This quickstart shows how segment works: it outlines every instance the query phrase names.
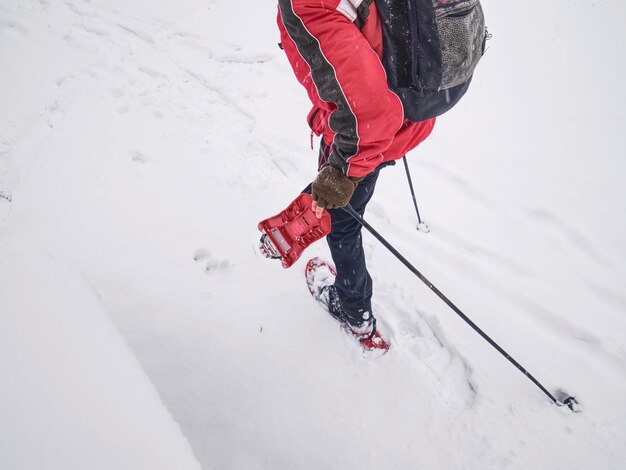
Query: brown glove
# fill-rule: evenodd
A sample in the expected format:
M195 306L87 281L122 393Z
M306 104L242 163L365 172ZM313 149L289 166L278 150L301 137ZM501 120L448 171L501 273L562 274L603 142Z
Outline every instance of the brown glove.
M332 166L325 166L318 174L312 185L312 199L316 202L318 207L329 209L334 209L344 207L348 204L358 183L362 178L350 178L346 176L339 170Z

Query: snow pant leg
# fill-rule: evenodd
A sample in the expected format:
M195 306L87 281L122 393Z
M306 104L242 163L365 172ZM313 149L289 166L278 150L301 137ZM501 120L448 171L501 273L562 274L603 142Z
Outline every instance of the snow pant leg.
M333 209L328 211L331 217L332 226L331 233L326 237L337 273L335 285L339 298L350 322L357 325L363 321L366 311L372 316L371 301L373 291L371 277L367 271L361 235L362 225L343 209ZM395 165L395 160L381 164L358 184L352 197L350 203L354 210L363 216L367 205L373 195L380 170L388 165ZM322 143L320 150L320 166L327 160L327 147ZM302 192L311 193L311 184Z
M350 322L359 325L364 319L364 315L367 311L371 316L372 280L366 266L361 233L362 225L343 209L334 209L327 211L331 214L332 230L327 237L327 241L337 272L335 283L337 293ZM354 210L363 216L367 205L373 195L380 169L380 167L367 176L358 184L352 197L350 203Z

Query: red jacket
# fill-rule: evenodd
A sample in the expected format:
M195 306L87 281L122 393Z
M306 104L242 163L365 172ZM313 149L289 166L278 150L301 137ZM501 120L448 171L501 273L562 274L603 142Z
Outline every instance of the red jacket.
M381 62L383 47L381 23L373 0L279 0L278 24L283 47L299 82L305 87L313 104L308 120L313 132L322 136L330 151L329 162L349 176L359 177L368 174L383 162L400 158L426 138L434 126L434 119L416 123L404 119L402 103L396 94L389 90L384 68Z

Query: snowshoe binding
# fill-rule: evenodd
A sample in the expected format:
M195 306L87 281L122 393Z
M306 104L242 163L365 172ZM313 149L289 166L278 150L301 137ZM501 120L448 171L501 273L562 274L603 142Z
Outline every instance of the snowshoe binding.
M326 210L319 220L311 208L312 199L310 194L302 193L285 209L278 214L262 221L257 225L262 234L259 245L260 252L267 258L274 259L280 259L283 267L288 268L296 262L308 246L327 235L331 230L331 221L330 216Z

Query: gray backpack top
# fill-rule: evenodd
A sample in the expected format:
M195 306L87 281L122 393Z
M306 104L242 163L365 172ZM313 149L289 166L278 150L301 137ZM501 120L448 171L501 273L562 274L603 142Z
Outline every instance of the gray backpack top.
M383 60L390 88L399 96L404 106L405 117L413 121L418 122L443 114L453 107L467 91L474 71L485 50L485 43L488 36L480 0L374 0L382 22L384 55ZM365 0L364 4L372 3Z

